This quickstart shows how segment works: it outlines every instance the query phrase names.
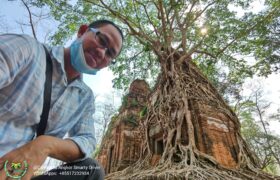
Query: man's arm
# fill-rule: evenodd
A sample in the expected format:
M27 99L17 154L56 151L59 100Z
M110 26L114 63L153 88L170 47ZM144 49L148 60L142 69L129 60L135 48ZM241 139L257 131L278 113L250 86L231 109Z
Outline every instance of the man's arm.
M51 136L43 135L18 148L13 150L0 158L0 179L3 180L7 178L6 174L3 168L5 161L14 162L22 162L26 161L28 165L28 169L26 175L21 180L28 180L32 177L34 172L40 167L48 156L67 162L70 162L81 158L84 156L75 142L69 139L61 139Z
M69 139L62 139L50 136L44 135L40 136L34 140L36 140L40 142L39 144L42 144L42 148L43 147L46 149L48 156L53 158L58 159L65 162L69 162L82 158L84 155L80 150L77 144L73 141Z

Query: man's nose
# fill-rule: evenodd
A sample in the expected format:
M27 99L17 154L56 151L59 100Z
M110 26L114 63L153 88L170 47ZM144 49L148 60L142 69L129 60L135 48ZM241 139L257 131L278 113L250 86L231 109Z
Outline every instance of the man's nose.
M96 48L99 58L100 57L102 59L104 59L106 54L107 48L99 47Z
M109 60L106 56L106 54L107 48L97 47L99 48L96 48L98 55L99 58L103 60L101 61L106 61L106 65L109 64Z

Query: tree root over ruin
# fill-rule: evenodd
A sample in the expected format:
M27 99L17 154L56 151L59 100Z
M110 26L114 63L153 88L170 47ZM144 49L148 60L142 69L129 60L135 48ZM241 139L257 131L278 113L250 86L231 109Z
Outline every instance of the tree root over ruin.
M269 179L276 179L274 180L280 179L279 177L275 177L271 175L266 174L260 171L254 172L247 170L232 170L220 167L209 165L209 162L205 161L200 161L190 165L185 165L180 163L176 163L170 164L163 166L151 167L147 167L140 169L134 169L132 166L122 171L112 173L105 177L107 180L116 179L133 179L162 180L178 180L182 179L207 180L256 180L260 179L264 180Z
M148 109L147 118L140 123L140 127L143 140L141 158L133 165L122 171L111 173L105 179L199 179L229 179L233 180L242 179L278 179L259 170L258 167L257 159L249 149L240 134L240 125L237 117L209 81L204 77L193 63L185 61L183 64L175 64L175 57L170 59L161 64L162 73L159 77L156 87L150 98L147 109ZM237 167L234 169L228 169L222 166L211 156L200 151L197 147L197 142L195 142L195 125L191 114L191 110L189 106L189 100L194 100L213 107L228 117L234 125L238 148ZM154 125L160 125L163 135L164 150L159 161L156 165L151 165L153 154L151 146L151 137L149 137L149 129ZM184 133L187 133L187 142L183 142L182 127L187 127Z

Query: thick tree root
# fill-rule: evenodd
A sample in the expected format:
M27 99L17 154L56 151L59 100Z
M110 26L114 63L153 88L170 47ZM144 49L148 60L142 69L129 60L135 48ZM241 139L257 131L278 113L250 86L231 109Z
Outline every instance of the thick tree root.
M255 173L250 170L232 170L213 166L206 162L200 161L202 162L196 162L195 164L186 166L180 163L168 164L164 166L151 167L143 169L135 169L131 167L119 172L112 173L106 176L107 180L124 179L135 180L133 179L154 180L179 180L183 179L204 180L271 180L275 180L280 179L279 177L275 177L271 175L266 174L260 171Z

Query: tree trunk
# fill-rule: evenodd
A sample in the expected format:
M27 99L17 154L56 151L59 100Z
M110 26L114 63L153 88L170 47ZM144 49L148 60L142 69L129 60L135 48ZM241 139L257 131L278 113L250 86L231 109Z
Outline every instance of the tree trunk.
M253 153L248 149L246 144L240 134L240 122L235 114L207 79L190 60L186 60L181 64L176 64L175 60L180 59L179 55L166 60L161 64L162 72L159 77L154 90L151 94L148 104L148 109L147 118L141 123L142 135L144 140L142 148L142 155L137 163L120 172L110 174L106 179L116 179L120 178L131 179L229 179L249 179L260 178L269 179L273 177L261 172L258 168L258 163Z

